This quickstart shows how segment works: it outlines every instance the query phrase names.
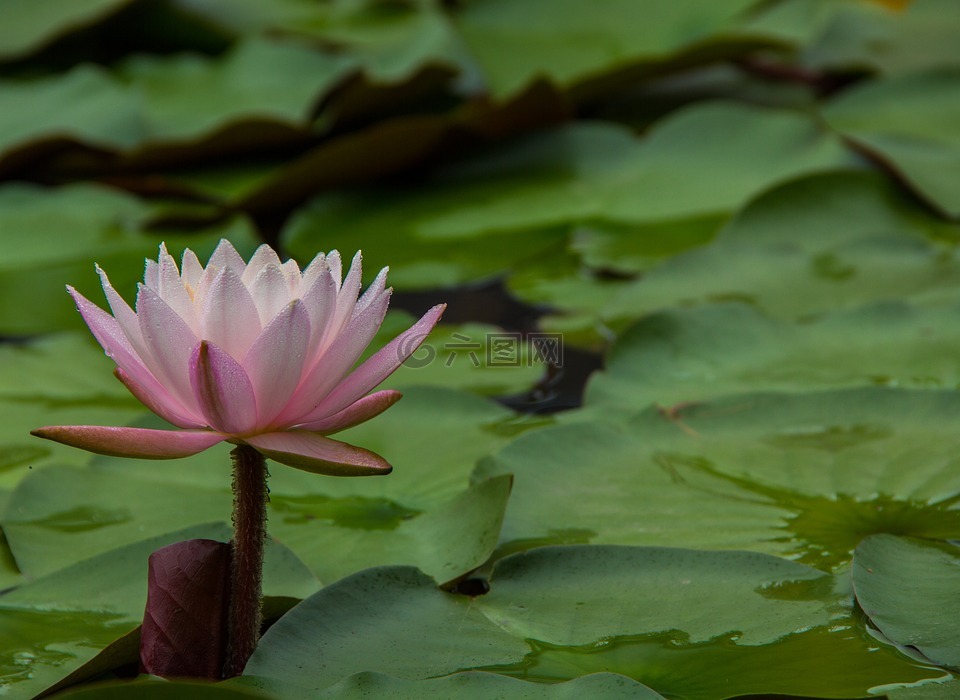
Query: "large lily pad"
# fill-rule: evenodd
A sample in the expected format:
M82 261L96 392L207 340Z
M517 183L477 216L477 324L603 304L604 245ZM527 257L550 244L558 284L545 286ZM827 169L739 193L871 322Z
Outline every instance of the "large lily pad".
M710 399L724 394L752 391L812 391L850 386L882 386L928 388L957 388L960 383L960 361L955 353L960 340L960 307L917 308L901 302L886 302L850 311L824 315L808 323L796 324L769 317L750 305L730 303L664 311L644 318L619 337L607 358L605 371L592 376L586 392L586 404L599 407L643 408L652 403L664 406Z
M537 78L548 78L565 87L589 77L622 69L641 62L661 61L690 46L726 39L737 15L753 4L752 0L741 0L720 4L700 1L636 3L626 0L606 2L601 13L587 0L537 0L519 3L500 0L486 0L469 4L456 15L457 25L481 67L492 92L500 97L516 92Z
M827 625L842 612L841 595L834 598L832 577L811 567L762 554L743 552L713 552L668 548L617 547L609 546L543 547L503 559L496 564L491 579L491 592L476 599L476 605L493 621L515 636L557 646L583 646L599 640L640 634L680 633L683 643L698 644L736 632L738 645L766 645L794 632Z
M828 569L844 565L860 538L879 532L948 538L960 536L960 511L956 507L960 484L949 426L960 419L960 404L953 392L910 391L881 388L795 394L746 394L665 409L651 408L619 424L601 419L548 428L520 437L479 468L478 475L513 473L515 485L503 529L501 553L549 543L582 542L734 548L777 553Z
M161 58L146 56L135 57L122 67L120 74L142 94L147 139L151 141L173 141L197 139L225 126L245 120L262 120L307 129L317 100L357 65L348 57L322 53L296 44L251 40L240 44L224 56L211 59L188 55Z
M64 74L27 81L0 81L0 91L5 107L0 116L0 167L12 168L41 154L52 152L71 144L82 143L95 147L110 149L130 148L140 141L144 134L137 100L116 77L99 68L87 65L81 65Z
M960 627L957 623L953 603L960 588L960 552L954 546L889 535L872 535L857 546L852 574L858 602L870 619L886 636L899 645L916 648L935 663L955 669L960 668Z
M874 82L847 92L829 104L823 112L827 121L842 134L893 168L923 197L943 213L954 218L960 218L960 130L960 67L953 69L906 75Z
M295 607L266 633L245 670L245 675L279 679L311 691L318 691L356 673L364 671L376 671L406 679L424 679L473 668L519 661L530 649L525 642L496 626L466 598L439 590L433 580L414 569L403 567L387 567L363 571L329 586Z
M359 667L413 681L472 668L555 683L597 671L623 672L669 697L718 698L765 692L816 694L827 692L830 697L861 697L873 685L935 677L939 674L898 659L894 651L872 652L868 638L852 629L829 576L805 566L757 554L629 547L566 547L537 550L502 561L493 572L490 594L472 599L443 592L429 579L408 568L372 569L340 581L301 603L269 630L247 668L250 686L268 689L278 681L299 691L290 696L312 697ZM769 666L791 665L791 673L772 679ZM723 662L725 674L706 673L709 662ZM809 653L788 663L792 651L804 646ZM757 614L738 615L738 605ZM693 605L683 591L698 596ZM689 668L705 669L690 677ZM705 616L715 624L704 628ZM832 633L823 625L833 622Z
M324 580L332 581L365 568L389 564L413 564L442 582L453 580L480 566L490 557L496 547L511 485L510 477L498 477L478 484L445 503L421 513L382 499L332 499L320 497L289 497L283 500L275 499L270 531L287 544Z
M663 308L729 300L747 301L776 316L798 319L831 309L847 308L882 299L955 299L960 270L954 251L926 238L925 236L956 237L957 229L908 204L875 175L863 173L835 173L796 180L759 197L734 218L712 244L674 257L648 272L642 279L627 286L600 311L610 321L635 318Z
M176 4L212 23L241 36L264 34L290 34L336 45L362 64L370 79L379 82L393 82L406 78L427 64L436 63L457 66L462 62L464 52L444 13L430 0L395 3L366 0L348 3L307 3L290 0L263 3L253 0L176 0Z

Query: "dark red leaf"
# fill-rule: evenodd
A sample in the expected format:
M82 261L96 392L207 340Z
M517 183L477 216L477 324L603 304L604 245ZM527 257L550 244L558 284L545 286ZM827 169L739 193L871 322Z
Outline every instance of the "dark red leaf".
M169 545L154 552L149 558L148 597L141 633L140 658L142 672L164 677L192 677L220 680L227 642L226 623L229 600L230 544L204 539L195 539Z

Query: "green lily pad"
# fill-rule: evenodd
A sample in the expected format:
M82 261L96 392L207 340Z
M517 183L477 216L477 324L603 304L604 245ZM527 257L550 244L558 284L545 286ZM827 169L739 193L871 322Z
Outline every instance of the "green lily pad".
M589 268L620 272L626 275L647 270L667 257L708 243L720 230L729 217L725 214L708 214L703 216L633 225L595 221L577 228L572 232L570 246ZM515 288L520 285L514 277L512 283ZM524 272L531 273L529 268Z
M146 600L147 559L152 552L165 545L186 539L200 538L229 539L231 531L224 524L196 526L133 543L76 563L0 596L0 692L17 693L17 697L32 697L41 692L67 685L137 660L138 638L130 635L140 624ZM267 597L301 598L317 591L319 584L306 567L280 546L272 543L267 546L264 573L264 592Z
M579 124L524 138L480 157L443 170L419 188L380 189L320 196L294 217L283 233L282 241L294 256L307 260L319 247L364 248L370 270L390 264L393 284L398 288L434 287L472 280L534 264L565 244L571 224L596 219L623 224L623 235L651 237L650 249L670 247L684 220L709 218L714 224L770 184L803 173L836 167L851 160L836 139L799 114L717 102L686 109L664 121L643 140L621 127L599 122ZM744 134L740 143L731 134Z
M600 640L637 634L681 633L684 644L698 644L735 632L738 645L755 646L768 644L795 632L828 625L842 612L841 596L833 593L833 577L811 567L762 554L747 552L707 552L687 549L573 545L538 548L497 561L491 579L491 591L474 602L498 626L516 636L555 646L582 646Z
M901 75L931 68L960 66L960 56L957 52L955 38L960 26L960 8L949 0L910 0L906 2L816 2L787 2L779 5L819 5L818 10L825 15L817 33L806 42L801 57L803 63L814 68L833 70L872 70L887 75Z
M279 679L314 693L361 671L375 671L406 679L424 679L478 667L519 661L530 650L526 643L493 624L468 598L440 591L433 580L416 570L406 567L386 567L365 570L331 585L299 604L267 631L245 669L244 675Z
M425 289L448 286L496 276L506 268L518 267L559 245L554 231L537 231L518 237L511 232L499 235L486 235L482 239L422 243L415 240L413 233L404 230L412 215L406 209L415 199L408 196L408 202L389 202L389 193L383 193L379 206L371 209L368 203L377 198L343 194L324 195L298 210L282 234L284 246L296 259L308 260L319 250L333 248L346 250L361 249L365 252L365 270L374 271L390 264L390 284L397 289ZM397 243L403 237L407 243Z
M229 522L231 503L229 491L214 492L173 484L157 489L154 484L133 478L121 479L110 473L52 465L31 471L13 492L0 521L18 565L24 574L32 578L45 575L94 556L183 526L215 521Z
M75 143L112 151L130 151L137 147L199 141L229 129L258 124L260 139L297 140L309 131L315 106L320 97L358 68L355 58L320 52L291 43L253 39L240 43L221 57L210 58L187 54L161 57L142 54L124 62L116 75L84 64L66 73L31 80L0 82L0 96L13 107L0 115L0 155L15 165Z
M957 388L960 384L960 361L954 352L960 341L960 307L919 308L900 302L888 302L822 316L808 323L796 324L769 317L749 305L731 303L669 310L647 316L618 337L606 360L606 370L591 377L584 400L589 406L641 409L652 403L667 406L749 391L814 391L832 388L875 385L910 388Z
M783 534L781 529L790 512L771 499L758 498L718 481L707 488L693 488L656 462L657 446L645 433L664 419L649 415L643 422L633 421L621 426L614 422L601 420L542 429L518 439L478 467L477 477L508 473L514 475L514 488L508 506L497 556L551 544L642 544L778 551L773 541ZM656 494L647 500L643 494Z
M960 666L960 627L955 622L952 604L960 588L960 550L949 545L881 534L867 537L856 547L852 575L858 603L882 633L897 644L915 648L936 664L956 669Z
M478 476L513 473L514 487L504 523L499 554L551 543L579 542L681 546L715 549L746 549L788 556L825 569L844 566L857 543L866 535L883 532L949 539L960 535L960 511L956 507L960 483L949 425L960 418L960 405L954 393L875 388L795 394L745 394L665 409L651 408L620 423L602 418L540 430L519 438L478 467Z
M768 693L838 697L861 697L873 685L893 679L930 678L934 674L897 659L892 650L879 651L845 611L847 592L829 576L799 564L759 554L642 547L574 546L537 549L502 560L493 569L490 593L475 600L480 609L501 627L531 641L532 652L520 665L496 671L548 683L605 669L631 676L669 697L704 699Z
M351 520L330 518L322 509L329 500L315 497L275 499L269 530L294 550L324 580L332 581L369 567L391 564L413 564L442 582L453 580L483 564L496 548L511 486L510 477L497 477L479 483L447 502L421 513L387 501L340 500L361 506Z
M954 700L960 692L960 683L955 676L947 675L939 679L936 679L926 683L920 683L903 686L897 685L881 689L890 700Z
M114 76L99 68L84 64L62 74L25 81L0 81L0 97L6 105L0 116L0 166L10 168L45 152L62 148L65 144L82 143L98 148L119 149L132 147L143 138L144 133L137 99Z
M960 154L960 73L959 67L906 75L868 83L845 93L827 105L823 113L828 123L849 139L894 169L925 199L947 216L960 218Z
M763 692L827 694L831 697L863 697L873 685L933 678L940 674L899 659L893 650L877 651L846 615L831 576L802 565L758 554L648 548L586 546L545 548L502 560L493 571L490 593L473 598L446 593L417 571L400 567L369 569L332 585L300 604L268 631L246 669L248 685L265 689L284 687L290 697L316 697L326 687L332 696L336 683L359 668L412 681L474 668L553 684L604 670L629 676L669 697L716 698ZM770 667L790 667L782 677L771 677ZM724 674L707 672L708 664L721 662ZM737 614L739 604L757 614ZM567 644L547 643L542 637Z
M662 61L692 46L734 39L730 35L738 14L753 4L752 0L741 0L720 4L700 1L635 3L625 0L606 3L603 13L587 0L534 0L520 3L497 0L469 3L455 15L456 24L480 66L492 93L500 98L518 91L536 79L545 77L565 88L592 76L613 72L642 62L651 63Z
M318 52L296 44L251 40L240 43L223 57L211 59L190 55L167 57L138 56L129 60L120 70L120 75L142 95L147 139L152 142L167 142L199 139L227 126L246 120L257 120L282 124L303 129L308 127L316 101L356 67L355 61L348 57Z
M865 173L834 173L803 178L775 189L756 199L736 216L710 245L678 255L649 271L643 278L624 287L614 300L598 310L608 322L621 323L664 308L734 300L750 302L774 316L799 319L831 309L848 308L875 301L900 298L923 300L955 299L960 270L954 251L927 237L955 237L959 230L908 204L876 175Z
M43 46L58 37L74 30L98 22L128 4L133 0L93 0L89 2L77 3L70 0L49 0L39 5L31 3L12 4L4 8L4 21L0 27L0 56L5 60L18 57Z
M327 44L334 44L362 64L369 78L378 82L390 82L402 80L430 63L446 63L456 66L463 60L463 52L446 16L433 1L426 0L398 3L369 0L347 3L306 3L295 0L279 0L266 4L253 0L177 0L176 4L194 14L239 36L259 34L287 34L315 39Z
M852 5L856 6L865 5L867 9L877 13L883 9L876 4L857 0L784 0L755 6L742 19L740 26L751 32L774 37L786 44L798 48L805 47L813 42L829 27L835 16Z

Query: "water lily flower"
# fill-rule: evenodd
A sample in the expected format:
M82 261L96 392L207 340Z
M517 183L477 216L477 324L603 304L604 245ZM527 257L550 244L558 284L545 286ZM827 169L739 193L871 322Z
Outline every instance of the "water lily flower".
M392 467L376 453L326 437L378 415L401 398L393 389L369 393L417 349L441 317L445 304L430 309L417 323L351 371L383 322L392 290L385 287L385 268L361 297L361 258L358 252L344 279L339 253L319 254L302 272L294 260L283 262L267 244L260 247L247 264L228 241L222 240L204 268L193 251L185 250L180 269L163 244L156 262L149 259L133 310L113 288L105 272L97 267L112 316L68 286L81 315L108 356L117 364L115 374L137 399L179 431L97 426L51 426L32 431L38 436L101 454L154 459L178 458L195 454L223 441L250 446L269 459L312 472L336 475L388 474Z

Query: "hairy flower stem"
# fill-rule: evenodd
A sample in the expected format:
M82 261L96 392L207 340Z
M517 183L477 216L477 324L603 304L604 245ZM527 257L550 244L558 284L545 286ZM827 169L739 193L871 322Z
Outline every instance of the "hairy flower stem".
M266 526L266 507L268 499L266 458L249 445L240 445L231 452L233 463L233 489L234 495L233 516L234 536L232 542L230 603L229 608L227 657L224 669L224 678L230 678L241 674L258 641L262 622L262 575Z

